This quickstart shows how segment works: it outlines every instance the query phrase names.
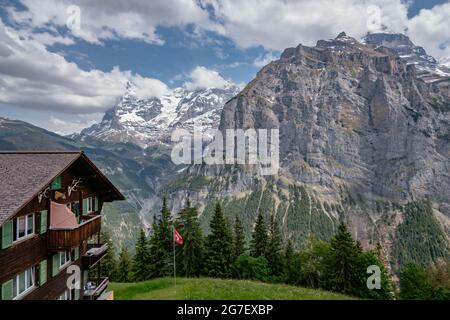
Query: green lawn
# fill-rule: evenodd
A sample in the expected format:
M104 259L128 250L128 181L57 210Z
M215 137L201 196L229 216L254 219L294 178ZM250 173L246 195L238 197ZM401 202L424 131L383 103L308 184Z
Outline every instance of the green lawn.
M160 278L138 283L110 283L109 288L114 291L114 298L117 300L216 300L230 300L234 299L239 300L331 300L339 300L352 299L351 297L335 293L281 284L269 284L255 281L235 280L204 278L177 278L177 284L175 287L173 278Z

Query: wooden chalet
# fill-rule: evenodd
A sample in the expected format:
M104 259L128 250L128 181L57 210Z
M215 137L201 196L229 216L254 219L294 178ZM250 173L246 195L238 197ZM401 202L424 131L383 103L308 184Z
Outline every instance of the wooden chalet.
M29 152L0 152L0 300L38 299L85 300L112 299L112 293L107 290L108 280L100 274L101 260L107 252L107 245L100 242L101 214L103 203L124 199L122 194L88 158L83 152L41 152L31 151Z

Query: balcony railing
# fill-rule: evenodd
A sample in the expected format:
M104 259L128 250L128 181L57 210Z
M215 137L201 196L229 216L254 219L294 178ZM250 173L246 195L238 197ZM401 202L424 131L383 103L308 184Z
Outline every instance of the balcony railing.
M61 250L68 250L73 247L80 245L83 240L87 240L92 236L100 231L101 227L101 215L95 215L85 220L76 227L74 228L52 228L48 230L47 239L47 246L48 250L58 251Z
M93 279L88 282L88 285L92 285L90 286L85 288L83 294L83 299L86 300L97 300L102 294L106 289L109 283L109 279L106 277L102 277L97 279Z
M86 269L91 267L98 263L102 258L106 256L108 248L108 244L88 244L86 253L82 255L82 260L83 268Z

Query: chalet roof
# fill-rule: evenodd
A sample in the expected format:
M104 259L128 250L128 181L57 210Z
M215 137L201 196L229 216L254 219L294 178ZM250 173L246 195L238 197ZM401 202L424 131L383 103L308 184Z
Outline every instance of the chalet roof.
M46 187L59 175L78 159L82 157L114 191L117 195L117 199L123 199L122 195L91 161L86 157L82 151L10 151L2 151L0 154L0 226L10 217L20 210L33 199L35 198L38 193Z

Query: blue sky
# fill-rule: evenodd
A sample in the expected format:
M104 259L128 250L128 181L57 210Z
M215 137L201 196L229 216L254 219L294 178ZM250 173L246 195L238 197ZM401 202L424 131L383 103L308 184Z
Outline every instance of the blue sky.
M167 93L172 88L192 83L196 86L215 86L197 78L217 79L217 85L224 78L237 84L247 83L265 63L278 57L284 48L302 43L310 46L320 39L333 37L343 30L357 39L367 32L367 7L375 4L379 9L383 25L396 32L405 31L416 44L422 45L429 53L443 60L450 57L450 40L448 34L450 27L450 5L448 1L424 1L379 0L373 1L343 0L330 6L331 0L303 1L250 0L246 1L191 0L134 0L127 2L112 0L106 6L104 1L26 0L17 1L0 0L0 76L0 115L23 120L64 134L79 130L99 120L105 110L113 106L119 97L128 78L147 88L155 96ZM79 11L80 29L68 29L67 19L77 17L70 6L75 4Z

